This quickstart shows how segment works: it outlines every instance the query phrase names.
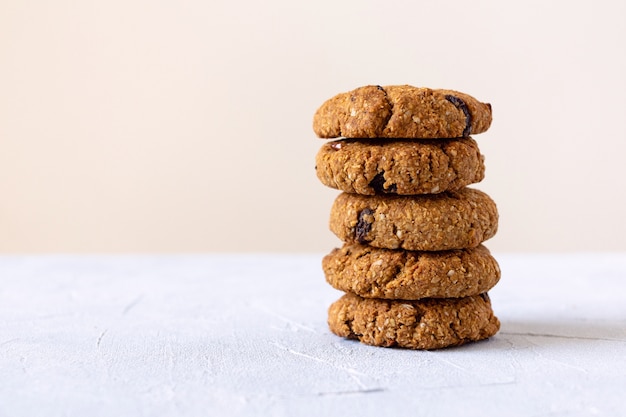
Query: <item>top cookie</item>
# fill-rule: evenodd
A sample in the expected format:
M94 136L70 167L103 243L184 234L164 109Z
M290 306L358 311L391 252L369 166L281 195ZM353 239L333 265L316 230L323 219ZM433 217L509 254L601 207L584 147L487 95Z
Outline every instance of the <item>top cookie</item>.
M460 138L484 132L489 128L492 120L491 104L481 102L466 94L451 90L421 88L405 85L403 86L364 86L349 92L339 94L328 100L316 111L313 121L313 129L319 138L408 138L415 139Z

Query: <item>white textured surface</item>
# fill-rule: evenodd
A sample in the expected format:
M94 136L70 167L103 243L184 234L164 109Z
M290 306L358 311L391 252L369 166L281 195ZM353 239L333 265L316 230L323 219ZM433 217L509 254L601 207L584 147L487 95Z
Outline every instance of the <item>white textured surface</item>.
M81 257L75 256L0 257L0 416L127 416L326 415L462 415L466 416L505 415L517 416L626 415L626 255L497 255L504 277L491 294L494 310L503 323L500 333L488 341L440 351L429 352L376 348L337 338L326 329L326 307L340 295L323 281L319 256L239 255Z

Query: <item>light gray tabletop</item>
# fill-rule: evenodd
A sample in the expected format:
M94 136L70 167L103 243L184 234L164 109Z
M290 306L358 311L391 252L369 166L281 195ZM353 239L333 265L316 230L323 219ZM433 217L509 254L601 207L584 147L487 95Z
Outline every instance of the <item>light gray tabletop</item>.
M439 351L414 351L371 347L333 336L326 327L326 308L341 295L325 283L320 265L321 255L231 255L171 256L0 256L0 417L85 416L223 416L376 415L553 416L626 415L626 254L525 255L495 254L504 273L500 282L490 293L495 313L503 323L499 334L487 341Z

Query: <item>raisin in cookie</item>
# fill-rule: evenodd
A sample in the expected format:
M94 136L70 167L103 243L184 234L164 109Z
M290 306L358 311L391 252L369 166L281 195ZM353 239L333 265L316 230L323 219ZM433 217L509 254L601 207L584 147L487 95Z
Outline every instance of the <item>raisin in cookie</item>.
M493 118L490 104L481 102L466 94L457 91L414 87L408 85L386 86L364 86L349 92L339 94L328 100L316 111L313 121L313 129L320 138L344 137L349 138L452 138L465 137L487 131Z
M349 243L361 243L380 248L425 251L436 251L477 247L482 242L496 234L498 223L498 215L496 205L488 195L478 190L466 188L456 191L430 195L410 196L387 195L381 196L365 196L356 194L342 193L336 198L331 209L330 222L330 230L343 241Z
M394 346L413 349L436 349L459 345L488 338L496 334L500 326L499 320L494 316L488 294L484 294L462 298L436 299L428 299L416 301L368 299L347 293L329 307L328 322L330 330L339 336L358 340L365 344L377 346L390 347Z
M316 173L321 182L326 186L350 193L369 195L388 193L395 193L401 195L432 194L450 190L457 190L470 184L480 182L485 176L484 158L481 154L475 141L471 138L416 141L412 140L392 140L386 141L345 139L326 143L320 149L316 158Z
M341 248L337 248L323 258L322 265L327 282L338 290L353 293L365 298L376 298L414 300L426 298L456 298L486 293L500 280L500 270L498 264L485 246L481 245L473 249L427 252L381 249L359 244L346 244Z

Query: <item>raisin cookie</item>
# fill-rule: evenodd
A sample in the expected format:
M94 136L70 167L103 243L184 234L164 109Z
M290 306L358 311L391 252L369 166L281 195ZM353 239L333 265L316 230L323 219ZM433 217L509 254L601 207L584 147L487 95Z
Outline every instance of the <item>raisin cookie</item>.
M489 297L486 293L462 298L428 299L416 301L368 299L347 293L329 307L328 322L330 330L338 336L358 340L365 344L386 347L398 347L414 349L436 349L459 345L488 338L496 334L500 327L499 319L494 315Z
M498 264L485 246L480 244L477 248L446 251L427 252L381 249L359 244L346 244L341 248L337 248L323 258L322 265L327 282L336 289L353 293L365 298L376 298L414 300L426 298L456 298L486 293L500 280L500 270Z
M483 103L468 95L457 91L414 87L408 85L386 86L364 86L349 92L339 94L328 100L316 111L313 121L313 129L319 138L334 138L338 137L355 138L452 138L465 137L487 131L492 121L491 105L487 103Z
M316 173L321 182L326 186L350 193L369 195L388 193L395 193L400 195L433 194L449 190L458 190L470 184L480 182L484 177L485 169L484 160L475 141L471 138L416 141L412 140L392 140L386 141L346 139L325 143L319 151L316 158Z
M331 209L330 222L330 230L343 241L349 243L361 243L380 248L422 251L437 251L455 249L472 248L496 234L498 223L498 213L495 203L486 193L470 188L464 188L460 190L431 195L409 196L387 195L364 196L356 194L342 193L336 198Z

